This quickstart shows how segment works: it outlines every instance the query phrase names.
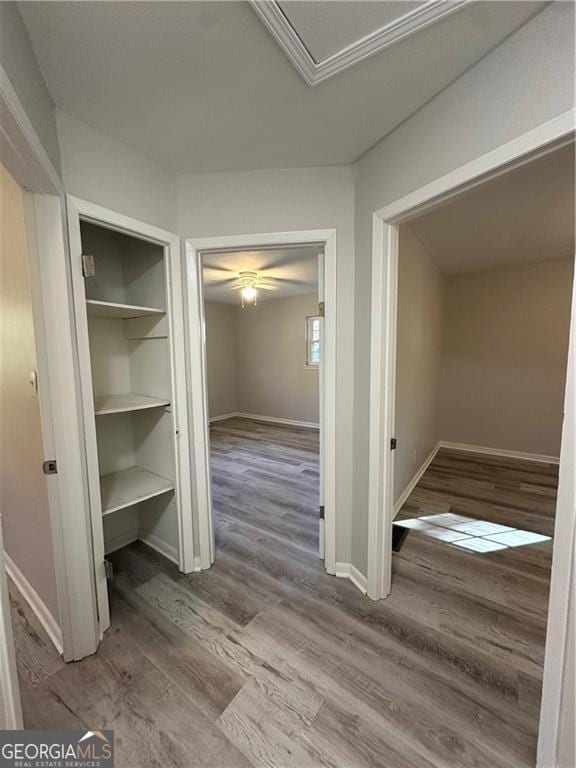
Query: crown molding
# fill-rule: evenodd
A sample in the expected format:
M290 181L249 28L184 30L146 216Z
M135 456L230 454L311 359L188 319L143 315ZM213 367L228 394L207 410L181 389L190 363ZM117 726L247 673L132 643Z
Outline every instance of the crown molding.
M249 0L250 4L257 15L272 34L307 84L312 87L419 31L463 7L473 0L430 0L420 7L409 12L320 62L315 61L296 31L282 11L276 0Z

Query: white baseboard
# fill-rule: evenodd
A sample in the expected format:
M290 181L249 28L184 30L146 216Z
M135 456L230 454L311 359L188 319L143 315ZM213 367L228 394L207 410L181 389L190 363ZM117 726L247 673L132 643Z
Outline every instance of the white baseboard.
M319 429L319 423L288 419L280 417L275 417L239 412L235 412L233 413L225 414L220 416L210 417L209 421L211 423L237 417L242 418L259 421L291 426L295 426L314 429Z
M487 447L447 441L439 441L438 448L445 448L453 450L491 455L551 464L559 464L559 457L539 454Z
M399 498L394 505L394 518L398 514L400 510L409 497L427 469L435 457L442 444L437 443L416 473L403 491Z
M362 574L353 564L338 562L335 565L335 570L334 575L339 578L348 578L363 594L367 594L367 577Z
M177 549L168 544L153 534L149 534L146 536L141 536L139 537L142 542L172 562L179 566L179 558Z
M239 417L258 421L274 423L285 425L302 427L314 429L319 429L319 425L318 423L303 421L289 419L278 417L274 417L238 412L240 413L235 414Z
M62 654L63 650L62 632L60 626L43 601L15 563L5 551L5 560L6 570L9 576L38 619L44 629L60 655Z
M239 415L237 412L231 412L229 413L210 417L209 419L209 423L217 422L233 418Z

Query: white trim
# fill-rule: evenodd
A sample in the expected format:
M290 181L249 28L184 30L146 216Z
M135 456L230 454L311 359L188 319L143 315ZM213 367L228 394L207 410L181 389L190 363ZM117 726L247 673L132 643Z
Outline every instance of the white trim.
M370 382L369 476L368 499L368 558L367 562L368 596L375 600L388 596L391 586L391 565L394 462L395 456L390 446L395 426L396 344L398 257L398 227L388 226L374 216L373 222L372 309Z
M345 578L350 580L362 594L367 595L367 577L362 574L353 564L349 563L337 562L335 565L335 571L334 575L339 578Z
M264 422L276 423L282 425L301 427L319 430L320 426L319 423L303 421L278 417L267 416L240 412L236 416L243 418Z
M550 464L559 464L561 458L553 456L509 450L447 441L439 441L437 448L445 448L453 450L497 456Z
M394 355L395 334L391 333L391 313L396 314L396 300L391 285L397 277L398 245L398 224L460 193L573 141L576 110L572 109L537 127L373 213L371 348L370 397L371 416L369 442L370 454L368 528L368 595L375 599L386 597L390 592L392 556L391 545L391 528L393 505L390 499L390 478L389 441L393 435L394 400L389 397L395 386ZM561 705L573 692L564 697L566 687L574 684L565 673L567 658L566 642L570 600L575 600L570 588L575 547L576 467L575 361L576 353L576 283L571 319L571 331L557 506L550 603L549 607L537 765L541 768L552 768L557 765L558 736L561 719L567 717Z
M45 331L45 347L39 360L39 367L44 356L50 369L44 375L44 392L49 402L53 429L53 456L58 460L58 473L47 479L49 499L57 504L56 512L52 513L54 564L57 578L65 660L78 660L95 652L99 639L93 558L87 489L80 388L78 378L78 359L75 353L76 337L70 281L70 265L65 237L65 212L60 197L34 194L30 214L36 234L34 251L42 294L42 305L39 309ZM42 406L43 426L49 423Z
M471 0L431 0L419 7L406 13L384 26L374 31L320 62L316 62L296 31L282 11L276 0L250 0L250 5L276 40L289 59L309 86L313 86L345 70L361 61L414 34L457 10Z
M302 421L284 418L239 412L233 412L235 413L227 414L222 416L210 417L210 423L231 418L243 418L257 421L275 423L282 425L293 426L319 430L319 424L315 422Z
M518 167L559 148L558 142L572 142L575 128L576 110L573 108L539 126L456 169L391 203L375 211L374 217L382 222L397 223L420 214L451 198L510 171L514 167Z
M436 456L442 444L438 442L410 481L398 499L394 504L394 518L396 517L405 503Z
M552 768L560 765L559 746L560 729L564 728L567 740L574 731L574 675L567 672L574 665L568 654L575 652L568 645L569 621L574 622L576 614L576 397L576 277L573 284L571 323L567 370L567 377L554 536L554 542L547 629L537 757L537 768ZM566 755L561 765L571 765L571 757Z
M214 416L209 417L209 423L213 423L226 420L237 417L240 414L237 412L230 412L230 413Z
M195 488L195 508L198 524L199 556L202 569L210 568L215 558L215 536L212 511L209 430L206 342L201 255L187 240L185 244L185 273L187 277L187 292L188 320L187 324L189 355L188 370L190 383L189 402L189 409L191 416L191 429L190 434L191 452L194 462Z
M337 306L336 285L336 229L321 229L212 237L186 240L186 259L188 294L188 326L190 350L189 370L190 382L192 423L192 440L195 468L201 563L203 568L209 568L214 558L214 536L210 490L209 443L209 422L207 410L207 377L204 308L201 263L202 253L211 250L232 250L290 245L316 244L323 245L325 257L325 325L324 348L325 392L324 402L325 422L324 448L325 566L328 573L334 573L336 545L336 321Z
M389 594L391 582L391 523L394 509L392 496L394 452L390 450L390 440L394 436L396 319L398 256L398 224L435 206L464 191L544 155L573 140L576 110L572 109L380 209L373 213L371 325L370 402L368 517L368 595L374 599L381 599Z
M80 393L77 381L77 360L74 353L75 340L69 291L70 279L62 183L3 68L0 65L0 145L2 161L26 192L25 202L32 297L38 362L44 449L58 460L58 473L47 480L64 660L80 659L96 651L99 636L94 589L94 580L83 455Z
M61 195L64 191L64 187L35 130L4 68L0 65L0 131L1 161L24 188L37 193Z
M62 655L63 651L62 631L57 621L51 613L43 601L10 556L4 552L6 571L22 596L26 601L36 616L52 642L59 654Z

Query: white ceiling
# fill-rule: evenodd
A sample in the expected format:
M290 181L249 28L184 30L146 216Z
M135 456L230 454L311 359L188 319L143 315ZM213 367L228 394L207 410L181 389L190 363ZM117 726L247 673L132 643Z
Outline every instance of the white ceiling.
M178 173L341 164L355 159L544 7L545 3L519 0L473 3L313 88L308 87L247 2L24 2L18 3L51 95L59 108ZM354 36L363 31L348 20L325 35L309 24L310 44L320 53L341 44L343 26ZM390 4L376 0L367 4L371 13L385 18ZM334 8L340 3L325 3L326 8Z
M574 257L575 248L574 229L575 203L575 166L574 145L556 151L482 185L411 221L409 225L441 269L447 273L478 271L501 266Z
M318 246L306 246L246 251L211 252L203 256L204 295L206 300L239 305L241 301L240 292L231 288L237 284L238 272L245 270L255 271L268 284L274 286L274 290L258 290L258 301L316 293L318 284L318 257L320 250Z

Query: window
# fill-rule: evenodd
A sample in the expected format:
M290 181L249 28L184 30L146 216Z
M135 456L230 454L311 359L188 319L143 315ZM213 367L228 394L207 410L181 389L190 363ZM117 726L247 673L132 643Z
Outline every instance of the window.
M321 323L321 318L318 316L310 316L306 318L306 367L311 368L318 368L320 364Z

